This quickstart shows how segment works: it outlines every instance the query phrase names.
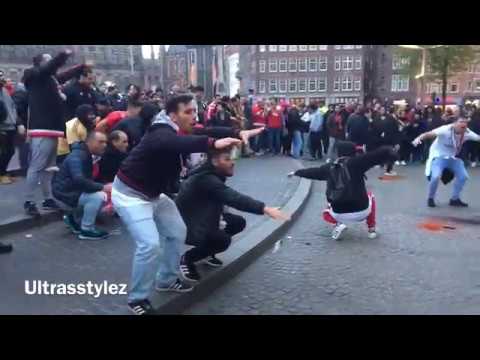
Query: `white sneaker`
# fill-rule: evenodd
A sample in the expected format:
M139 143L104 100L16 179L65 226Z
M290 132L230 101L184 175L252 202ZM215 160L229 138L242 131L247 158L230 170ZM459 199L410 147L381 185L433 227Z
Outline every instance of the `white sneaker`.
M331 159L328 158L326 161L327 164L331 162Z
M397 173L393 171L391 172L385 172L385 174L383 175L388 176L397 176Z
M375 165L375 167L373 168L377 169L381 168L381 165Z
M399 161L395 161L395 165L399 166L400 164L400 162Z
M368 238L371 239L376 239L377 237L378 236L376 231L375 228L373 228L368 230Z
M342 234L347 228L348 227L344 224L340 223L341 224L336 225L333 231L332 232L332 239L337 241L341 239L340 238Z
M477 164L476 162L472 162L471 167L474 168L478 165Z
M403 166L407 166L407 163L405 161L401 161L400 164L401 165Z

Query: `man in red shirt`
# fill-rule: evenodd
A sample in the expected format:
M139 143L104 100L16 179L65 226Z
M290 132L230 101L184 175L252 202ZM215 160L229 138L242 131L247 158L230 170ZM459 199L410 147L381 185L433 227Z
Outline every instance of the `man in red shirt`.
M107 115L107 117L99 122L96 127L96 131L102 132L107 134L110 133L113 128L123 119L129 117L135 117L139 115L141 110L143 106L142 102L131 97L128 101L127 111L114 111Z
M275 155L279 155L281 148L281 137L283 124L282 120L281 107L277 105L275 100L272 100L269 105L267 109L267 118L266 116L267 124L267 129L269 148L271 152Z

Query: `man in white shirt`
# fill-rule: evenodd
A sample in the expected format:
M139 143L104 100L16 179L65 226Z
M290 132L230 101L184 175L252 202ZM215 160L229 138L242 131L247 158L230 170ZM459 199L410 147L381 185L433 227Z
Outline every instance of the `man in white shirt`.
M429 179L429 190L428 207L436 207L434 200L440 178L441 179L444 170L448 169L454 173L455 179L452 197L450 201L450 206L463 207L469 206L460 200L460 194L468 178L468 175L463 162L458 156L464 143L469 140L480 142L480 136L467 128L468 123L468 119L460 115L456 122L452 124L442 126L429 132L422 134L411 143L415 146L417 146L427 139L435 139L430 148L429 157L426 164L426 175Z

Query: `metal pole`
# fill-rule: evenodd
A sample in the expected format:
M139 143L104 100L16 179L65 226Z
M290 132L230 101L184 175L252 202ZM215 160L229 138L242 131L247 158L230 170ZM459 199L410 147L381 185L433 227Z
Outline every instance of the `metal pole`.
M134 73L134 62L133 49L133 45L129 45L130 55L130 66L131 74L133 77Z

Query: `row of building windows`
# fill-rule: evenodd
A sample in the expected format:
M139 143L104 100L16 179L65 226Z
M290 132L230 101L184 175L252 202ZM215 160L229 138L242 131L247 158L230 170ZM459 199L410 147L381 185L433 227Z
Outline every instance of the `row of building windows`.
M277 79L263 80L259 80L258 85L258 93L266 93L268 88L268 93L284 93L291 92L289 93L306 92L327 92L327 79L325 76L320 78L284 79ZM335 77L333 85L333 91L337 92L342 91L361 91L361 79L359 78L348 75L343 77Z
M268 62L268 72L308 72L327 71L328 67L328 60L326 56L321 56L321 57L281 59L270 59ZM362 70L362 57L360 56L352 57L354 56L348 56L340 57L335 57L335 70L339 71L342 70ZM260 73L264 73L267 72L267 60L259 60L258 67Z
M409 90L409 84L410 80L409 75L395 74L393 75L392 76L391 87L391 91L394 92L408 92Z
M259 52L267 52L267 48L269 52L284 52L289 51L293 52L300 51L325 51L328 49L328 45L259 45ZM361 49L363 45L335 45L335 50L343 49L347 50L354 49Z
M426 93L431 94L435 93L438 95L440 95L442 91L442 85L439 83L428 83L426 86ZM474 92L480 92L480 79L475 79L467 82L465 91ZM459 93L460 89L459 83L452 81L447 84L447 93Z

